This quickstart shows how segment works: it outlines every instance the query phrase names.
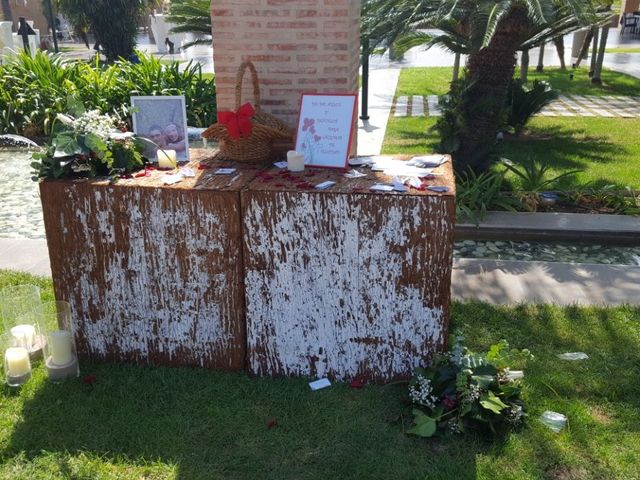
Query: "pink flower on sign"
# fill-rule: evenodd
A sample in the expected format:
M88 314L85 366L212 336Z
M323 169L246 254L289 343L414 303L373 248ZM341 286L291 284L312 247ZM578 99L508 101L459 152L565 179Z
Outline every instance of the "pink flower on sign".
M310 118L306 118L303 120L303 124L302 131L306 131L311 128L315 128L313 126L315 122L315 120Z

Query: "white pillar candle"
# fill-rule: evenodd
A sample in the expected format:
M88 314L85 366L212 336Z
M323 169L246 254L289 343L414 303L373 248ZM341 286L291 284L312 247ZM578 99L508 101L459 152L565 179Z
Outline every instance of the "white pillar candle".
M176 168L177 164L176 150L166 150L158 149L157 154L157 160L159 168L165 168L172 169Z
M56 365L65 365L69 363L73 360L72 351L72 341L70 332L63 330L50 332L49 339L49 355L50 353L52 363Z
M10 330L11 335L15 338L17 345L29 349L33 347L36 337L36 333L35 329L33 325L25 324L21 324L14 327L13 326Z
M5 353L5 367L7 375L11 377L19 377L27 375L31 372L31 367L29 357L29 353L26 348L20 347L9 347Z
M304 155L296 151L288 151L287 156L287 166L289 171L294 172L299 172L304 171Z

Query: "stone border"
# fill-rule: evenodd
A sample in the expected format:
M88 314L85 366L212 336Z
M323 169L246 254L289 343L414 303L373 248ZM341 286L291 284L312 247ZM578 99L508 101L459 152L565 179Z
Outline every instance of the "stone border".
M457 223L456 228L456 239L491 240L498 239L554 241L592 241L631 245L640 245L640 217L621 215L597 214L508 212L489 212L486 218L478 225L471 223Z

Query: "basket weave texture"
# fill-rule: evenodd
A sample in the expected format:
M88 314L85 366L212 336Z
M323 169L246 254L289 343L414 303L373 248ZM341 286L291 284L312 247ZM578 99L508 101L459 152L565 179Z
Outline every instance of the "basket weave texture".
M258 163L270 160L273 154L273 141L278 140L293 140L294 132L290 127L276 117L261 110L260 101L260 89L256 69L252 62L246 61L241 64L237 73L235 91L235 106L237 112L242 104L242 87L244 76L248 69L252 78L255 114L252 118L253 127L250 135L236 139L230 136L226 125L216 122L201 134L205 138L219 141L220 154L229 160L250 163Z

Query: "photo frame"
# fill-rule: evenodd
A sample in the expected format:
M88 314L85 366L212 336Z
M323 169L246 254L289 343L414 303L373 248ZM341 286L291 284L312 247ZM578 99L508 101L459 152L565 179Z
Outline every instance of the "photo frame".
M314 167L337 168L343 169L347 167L352 142L355 129L355 121L358 103L357 94L302 94L300 104L300 113L296 137L295 150L303 154L305 158L305 165Z
M189 161L189 144L186 113L186 104L184 96L131 96L133 127L134 133L150 140L166 150L175 150L177 161ZM145 157L152 159L156 159L157 149L154 151L145 151Z

